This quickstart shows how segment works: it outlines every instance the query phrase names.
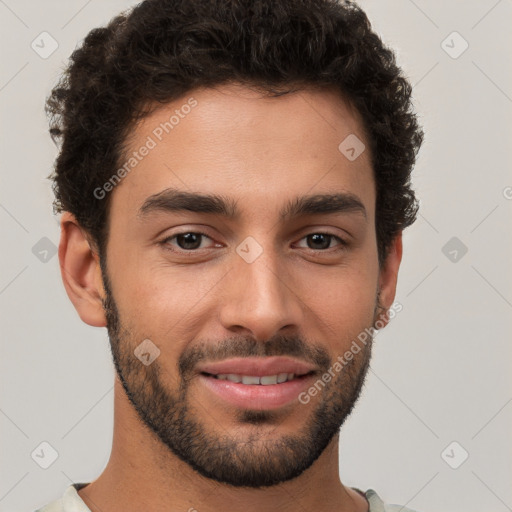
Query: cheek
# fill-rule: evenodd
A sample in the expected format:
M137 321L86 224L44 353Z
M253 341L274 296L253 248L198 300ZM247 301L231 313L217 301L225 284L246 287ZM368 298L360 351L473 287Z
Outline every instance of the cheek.
M183 347L178 346L181 339L184 344L189 339L194 324L199 317L199 313L203 310L205 298L215 293L216 286L222 286L222 281L225 270L211 266L197 266L183 267L173 266L160 262L156 264L149 264L145 267L141 266L132 272L126 272L126 279L120 278L119 294L123 297L122 301L124 318L128 318L132 331L144 336L153 337L165 346L165 350L171 350L179 352ZM228 272L224 279L230 277Z
M314 317L319 320L318 325L326 337L332 341L332 345L340 346L340 350L366 328L372 325L375 311L378 275L376 270L369 266L358 268L339 268L310 274L306 283L304 283L302 295L304 302ZM310 286L313 278L315 285Z
M236 300L236 297L226 297L223 292L232 276L229 271L230 266L216 263L195 265L179 265L167 263L161 259L151 262L131 250L124 257L114 276L116 287L114 292L123 324L130 329L133 337L153 338L165 347L165 351L179 354L192 335L202 329L201 323L211 321L220 302L214 298L222 296L224 300ZM291 262L281 276L291 290L290 300L298 300L304 312L303 327L313 335L315 331L326 340L330 339L337 343L346 342L372 323L375 304L378 268L372 252L361 247L346 263L338 266Z

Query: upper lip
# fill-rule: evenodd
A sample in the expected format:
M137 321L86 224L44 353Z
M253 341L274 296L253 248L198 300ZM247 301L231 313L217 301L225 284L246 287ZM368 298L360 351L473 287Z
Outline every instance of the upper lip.
M295 359L283 357L268 357L250 358L247 357L243 358L234 358L218 362L206 363L198 365L198 371L214 375L223 374L234 374L250 376L263 376L274 375L282 373L293 373L296 375L303 375L315 371L315 367L301 361Z

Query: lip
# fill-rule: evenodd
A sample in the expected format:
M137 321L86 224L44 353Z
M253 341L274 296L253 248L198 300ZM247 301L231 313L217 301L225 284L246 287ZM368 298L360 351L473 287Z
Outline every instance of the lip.
M221 380L211 376L200 374L199 378L206 388L230 404L240 408L256 410L271 410L279 408L298 400L299 395L302 391L310 386L314 378L316 378L316 373L312 373L280 384L262 385L247 385L226 380Z
M297 375L304 375L317 369L313 366L301 361L287 357L254 357L250 358L246 357L244 358L235 358L217 362L201 364L197 366L198 371L208 373L213 375L224 374L235 374L255 376L275 375L281 373L293 373Z

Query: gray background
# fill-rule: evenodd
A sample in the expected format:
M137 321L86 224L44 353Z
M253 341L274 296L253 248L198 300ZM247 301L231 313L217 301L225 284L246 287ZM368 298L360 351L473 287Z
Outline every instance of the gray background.
M510 328L512 323L512 243L510 224L512 205L511 146L512 74L510 51L512 44L512 1L368 0L360 2L378 33L396 50L398 60L415 87L415 104L427 134L413 179L421 202L419 220L404 234L404 255L396 298L404 309L377 337L372 368L360 403L342 430L340 470L344 484L375 489L384 499L422 511L512 511L512 405ZM89 327L80 321L62 286L57 256L50 251L59 243L59 224L51 209L52 194L47 177L57 152L48 135L43 103L72 50L90 29L103 24L134 2L115 0L26 1L0 0L0 40L1 164L0 211L2 250L0 301L2 340L0 362L1 395L0 410L1 448L0 511L30 511L60 496L69 483L95 479L107 463L112 440L113 374L106 330ZM45 30L58 42L58 49L45 60L30 47ZM30 456L46 440L60 456L45 470ZM463 49L464 39L470 47L457 58L452 58ZM460 466L465 450L470 456Z

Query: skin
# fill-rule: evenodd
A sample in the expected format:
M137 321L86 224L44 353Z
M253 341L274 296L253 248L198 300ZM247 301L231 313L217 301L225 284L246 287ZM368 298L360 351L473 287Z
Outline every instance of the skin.
M270 465L267 448L283 462L307 464L292 479L281 474L273 486L235 486L215 478L220 470L213 465L214 477L199 473L180 457L146 424L130 400L118 374L115 381L113 446L109 462L101 475L78 493L93 512L151 510L211 512L228 509L233 512L317 510L320 503L324 512L368 511L366 499L339 480L338 430L349 411L336 412L334 405L353 406L366 371L371 349L364 350L305 406L297 401L279 409L250 414L218 399L200 381L194 367L198 360L190 356L185 374L179 363L192 354L211 355L222 345L227 355L270 354L294 355L286 350L299 340L297 358L317 363L321 375L364 329L373 325L393 303L402 251L401 232L395 239L385 263L379 268L375 229L375 185L368 148L352 163L337 149L340 142L353 132L369 147L359 115L334 89L310 89L269 99L245 87L230 83L213 89L197 89L152 113L136 126L129 141L128 151L138 150L161 122L165 121L192 96L198 103L112 191L105 281L95 246L68 211L62 214L59 256L64 286L81 319L91 326L108 327L115 359L141 406L145 397L150 408L152 388L144 376L156 376L167 398L178 397L184 374L189 378L181 406L187 408L188 419L201 428L203 450L213 449L209 443L224 435L246 463L233 474L243 473L245 466L275 471L280 468ZM237 202L241 218L227 219L215 214L155 211L142 220L136 213L147 198L170 187L190 192L217 194ZM302 216L281 221L277 213L292 197L337 192L353 193L365 205L366 217L356 212ZM314 434L312 424L321 409L332 432L315 460L310 460ZM162 240L181 232L205 233L200 249L187 258L176 237L162 245ZM143 339L151 339L161 353L151 365L142 365L132 352ZM248 263L234 250L250 235L264 251L253 263ZM308 234L327 233L344 238L350 245L342 249L334 237L326 240L327 250L308 242ZM304 441L294 458L279 449L279 441L291 438ZM117 332L112 325L112 305L105 292L111 291L119 324ZM158 409L155 421L168 421Z

